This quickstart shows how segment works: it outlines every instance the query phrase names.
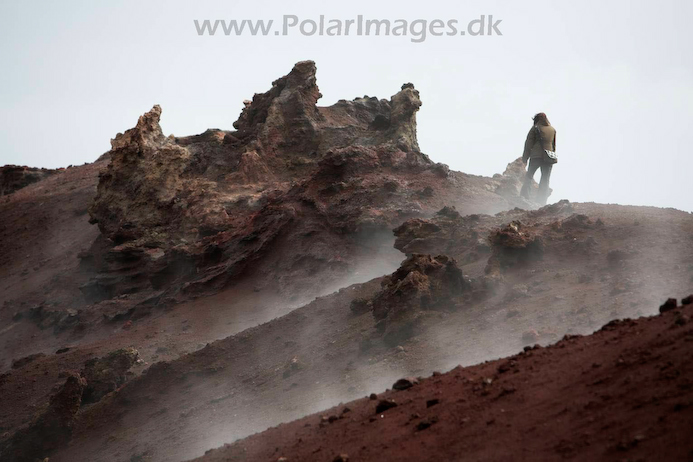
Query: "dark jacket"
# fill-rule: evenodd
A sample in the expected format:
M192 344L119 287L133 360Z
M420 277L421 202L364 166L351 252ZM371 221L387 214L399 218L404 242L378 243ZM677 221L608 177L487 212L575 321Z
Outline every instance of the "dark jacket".
M542 124L532 126L527 136L523 154L523 160L526 161L531 158L542 158L545 150L556 151L556 130L550 125L543 125ZM541 138L543 144L539 142L539 137L537 131L537 127L541 132Z

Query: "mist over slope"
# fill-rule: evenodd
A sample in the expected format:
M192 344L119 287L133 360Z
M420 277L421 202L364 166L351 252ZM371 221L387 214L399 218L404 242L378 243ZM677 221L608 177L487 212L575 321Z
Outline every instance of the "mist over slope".
M433 373L431 377L399 379L392 389L331 408L288 424L282 424L238 442L209 452L197 460L202 462L256 460L344 461L349 460L369 461L510 460L689 460L693 449L690 437L693 424L690 348L693 336L690 320L693 313L693 297L687 297L689 303L656 317L610 322L596 333L585 337L569 335L548 348L530 347L511 357L464 368L457 367L445 374Z
M524 169L519 159L490 179L452 171L420 152L416 138L416 113L422 102L413 84L405 84L389 100L365 97L320 108L314 63L305 61L248 101L232 131L213 129L191 137L165 137L159 124L162 110L156 105L129 130L112 139L112 149L92 164L66 169L0 198L1 301L0 450L7 460L30 460L51 455L51 460L184 460L202 455L205 450L389 386L402 375L422 375L513 354L527 344L555 342L565 334L588 334L613 319L654 314L660 302L693 282L693 216L671 209L561 202L541 208L518 197Z

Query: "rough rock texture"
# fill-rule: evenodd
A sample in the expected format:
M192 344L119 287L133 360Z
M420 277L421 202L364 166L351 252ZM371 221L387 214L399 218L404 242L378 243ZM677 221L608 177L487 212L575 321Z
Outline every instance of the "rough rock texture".
M490 253L490 244L488 240L488 233L501 221L497 218L486 215L475 214L462 217L454 208L446 206L429 219L410 219L394 230L396 238L395 248L408 255L414 253L442 253L455 256L455 258L465 263L473 262Z
M33 462L38 459L42 459L52 451L67 443L71 435L76 415L80 407L83 392L87 384L85 379L74 373L69 373L65 383L57 393L51 397L48 408L34 419L30 424L19 429L6 441L0 444L0 459L9 462Z
M408 220L394 230L396 238L395 247L408 255L415 253L443 253L452 257L464 265L484 264L483 275L471 279L471 288L476 297L484 297L497 292L505 283L505 274L513 268L520 272L531 263L541 261L547 249L556 257L567 251L571 259L578 255L593 258L599 258L598 244L594 236L604 231L604 222L600 219L594 220L584 214L574 213L574 206L566 200L535 210L529 211L514 209L491 216L477 214L462 216L452 207L445 207L428 219L417 218ZM636 251L628 253L618 249L608 252L607 259L610 269L623 271L626 266L624 261ZM527 288L521 285L514 287L510 284L505 287L506 294L510 299L527 293ZM613 290L625 292L626 288L619 289L616 282Z
M541 398L549 386L555 394L550 408L520 399L509 413L510 384L520 390L524 382L511 365L485 364L469 385L448 392L456 397L451 403L432 389L407 405L411 393L419 394L419 386L391 395L377 396L362 407L359 401L348 414L324 408L387 389L400 377L422 376L460 364L469 365L518 353L525 344L523 333L533 333L531 342L547 345L569 334L588 334L615 318L651 316L668 296L690 294L693 219L690 214L667 209L593 204L564 204L533 211L509 211L496 216L478 216L477 225L491 231L515 220L539 230L545 246L543 260L506 268L502 287L515 288L516 298L507 301L503 291L485 298L468 300L468 291L452 300L457 310L425 310L430 317L420 334L395 345L386 345L377 333L372 312L351 309L353 299L372 300L381 289L379 279L348 287L281 316L218 341L244 313L256 320L257 299L245 299L249 306L245 313L230 300L244 296L236 285L225 291L229 298L211 297L184 303L172 311L135 321L131 329L112 332L98 346L109 344L137 345L145 361L156 365L95 405L85 407L70 445L52 456L51 461L149 458L152 462L184 460L201 456L206 450L273 427L273 438L288 427L281 424L314 412L345 417L323 424L319 416L302 421L296 427L324 439L314 445L295 444L304 434L287 434L286 446L265 440L257 448L268 452L246 456L246 460L328 460L339 452L347 452L353 460L380 460L400 445L382 439L404 434L404 442L447 428L452 432L426 446L433 460L458 460L472 448L459 448L460 457L442 457L432 448L449 448L448 441L472 441L471 447L497 449L486 441L501 438L515 445L497 459L510 460L520 445L530 445L549 460L555 460L541 430L547 421L561 424L562 432L554 441L574 441L573 417L583 416L585 425L601 435L602 425L623 422L622 415L633 416L627 428L613 425L598 447L604 450L647 421L684 436L674 400L662 402L660 398L680 392L679 383L662 377L655 392L635 381L625 384L628 375L639 377L639 355L628 350L643 339L637 328L621 337L587 339L575 349L556 348L561 357L545 360L534 350L536 361L518 370L532 372L534 381L525 387L530 397ZM64 355L51 355L0 379L0 425L10 428L23 408L15 403L29 384L51 383L62 368L55 363L86 350L82 346ZM668 373L667 360L654 350L647 367L654 378ZM394 398L400 405L375 422L370 422L379 399ZM487 257L461 266L466 278L483 278ZM691 325L682 314L677 328L673 318L662 327L664 335L681 333ZM615 268L608 267L607 254L615 248L633 256ZM591 403L585 415L579 413L596 396L617 411L596 412ZM651 332L652 345L641 344L642 351L669 346L667 338ZM626 353L636 370L607 369L618 362L619 351ZM179 356L162 353L157 347L175 348L182 343L193 352ZM353 445L328 454L323 441L347 443L353 435ZM448 218L437 223L452 236L458 221ZM686 340L671 347L683 362L687 356ZM363 415L365 423L342 433L342 425ZM414 427L438 414L439 421L423 431L414 431ZM457 403L461 406L450 419L438 413ZM402 417L383 434L379 430L391 416ZM292 453L275 453L275 447L306 450L293 458ZM497 370L509 368L501 378L517 378L506 384L493 377ZM218 332L205 331L205 322L223 326ZM527 424L520 439L512 429ZM489 437L490 426L495 418L498 432ZM582 252L590 241L598 253ZM235 447L252 450L248 439ZM428 409L427 402L436 398L442 401ZM640 402L650 403L647 408L633 409ZM611 293L622 284L627 292ZM415 461L422 453L407 452ZM651 452L638 454L648 461ZM585 226L564 226L579 221ZM450 253L459 262L458 253Z
M389 234L389 228L413 216L425 215L439 208L447 197L463 200L465 195L475 195L475 204L485 200L490 208L506 209L509 203L530 205L500 183L513 183L521 173L509 171L495 179L479 179L453 173L444 165L435 163L419 150L416 138L416 113L421 105L418 91L409 82L389 100L365 97L349 101L341 100L331 107L317 107L319 93L314 62L299 62L289 74L273 82L271 90L254 96L234 124L236 131L209 130L201 135L182 138L164 135L159 124L162 110L158 105L139 119L136 127L114 137L108 168L101 173L97 193L89 210L92 222L98 224L104 238L81 257L99 274L83 287L84 295L93 303L123 294L140 294L148 291L167 290L167 296L197 292L235 282L250 262L270 280L281 277L280 289L307 277L319 277L323 285L348 273L357 254L364 251L359 241L372 233ZM293 241L291 249L275 256L273 249L278 241ZM299 283L294 292L307 289Z
M658 208L559 203L532 212L511 207L533 208L499 186L505 181L462 174L432 163L416 149L411 136L414 113L394 109L415 107L414 90L407 86L399 97L388 100L367 97L311 110L314 87L302 66L255 103L257 111L234 132L211 130L195 137L165 138L153 134L154 123L143 119L138 136L124 136L98 163L66 170L0 199L0 346L3 350L0 380L0 435L24 426L64 381L64 370L81 370L87 360L135 344L143 359L131 370L137 377L81 411L70 444L51 454L51 461L98 460L176 461L199 456L207 449L390 386L400 377L421 376L459 364L473 364L519 352L526 342L548 344L567 334L587 334L612 319L653 314L666 296L690 294L693 221L688 213ZM496 370L511 378L517 369L504 363L475 378L475 384L453 392L461 406L449 421L439 410L452 408L443 395L421 396L417 403L408 402L419 386L392 395L399 405L376 423L401 415L394 432L406 432L404 444L450 425L456 438L436 441L433 447L448 448L447 441L472 441L475 447L488 448L486 432L495 424L503 431L491 437L543 447L544 422L570 423L601 388L608 403L632 410L642 400L649 407L636 413L631 431L649 419L678 434L680 403L657 406L658 400L684 390L665 360L653 359L651 372L662 375L657 393L628 401L645 386L627 390L626 373L599 374L608 364L593 366L587 343L548 365L562 381L551 409L518 403L511 423L533 420L522 437L502 425L512 388L497 388ZM391 227L398 227L396 246L408 254L445 255L456 260L466 279L464 292L441 303L420 304L433 286L409 271L399 282L415 302L406 313L418 316L425 328L400 343L376 330L372 301L382 290L379 276L396 271L404 256L398 252L383 266L373 250L391 249ZM96 239L99 228L88 224L87 206L96 190L97 172L113 159L120 169L133 167L132 185L107 183L102 193L122 196L133 208L111 204L124 221ZM515 258L512 252L498 255L499 289L475 298L490 256L518 240L512 222L520 222L519 232L542 241L542 260ZM173 210L178 193L184 194L187 183L203 208L221 203L230 221L220 232L192 230L186 212ZM305 431L324 429L327 441L339 441L331 432L360 414L330 411L326 422L314 421ZM363 427L350 433L394 447L371 421L379 396L369 403ZM690 328L690 314L675 303L665 335ZM148 155L171 151L172 164L160 167L139 156L151 142L161 144ZM530 365L539 373L530 391L538 395L555 383L539 361ZM377 444L359 453L363 443L347 451L352 461L391 455ZM174 206L147 194L147 174L163 193L171 183ZM370 265L355 285L337 277L354 273L355 262L366 256ZM617 346L639 338L636 330L623 339L613 338L595 355L612 354ZM300 308L292 294L325 294L343 288ZM566 430L555 444L569 456L574 434ZM586 415L596 431L611 421L608 413ZM331 460L336 453L315 452L317 444L301 460ZM18 369L11 369L11 359L46 353ZM565 402L582 383L585 401ZM659 338L642 349L666 347ZM207 182L215 183L215 191L196 189ZM490 401L475 402L469 398L476 392ZM270 453L259 460L277 460L284 455ZM496 411L482 414L498 398ZM608 435L620 442L619 427ZM157 306L156 317L143 315ZM146 221L159 216L162 224ZM498 247L488 239L499 236Z
M488 261L485 272L492 277L496 276L500 277L507 268L519 265L526 264L531 261L541 259L544 250L542 238L537 235L536 231L523 224L519 221L512 221L512 222L492 232L489 238L490 243L492 247L492 254Z
M584 234L600 229L603 225L582 214L573 214L573 206L567 200L533 211L517 209L499 213L494 216L477 214L462 216L452 207L446 207L438 211L431 219L409 219L394 230L396 238L395 247L405 253L444 253L452 256L464 264L486 261L485 273L487 277L487 282L500 282L504 271L511 267L518 266L541 259L546 245L545 240L573 240L571 247L577 252L593 254L596 243L591 235L584 240L575 238L576 233Z
M103 234L117 244L132 242L152 248L163 245L176 245L175 240L190 234L192 228L199 228L202 234L213 233L225 228L225 223L229 218L215 194L216 184L198 177L191 172L197 159L193 158L189 149L164 136L159 124L162 109L155 105L152 110L140 117L136 127L116 136L112 141L111 162L105 172L101 173L97 194L90 210L92 221L97 222ZM210 136L211 143L223 141Z
M467 263L478 260L492 250L491 246L495 244L501 247L522 245L517 239L523 241L525 237L519 229L525 225L512 224L513 221L522 221L532 225L538 224L543 230L553 230L559 233L568 234L573 231L588 230L601 226L584 215L575 215L572 204L566 200L537 210L528 211L517 208L492 215L474 214L463 216L453 207L447 206L441 209L429 218L414 218L406 221L394 230L396 238L395 247L406 254L417 253L443 253L453 256L458 260Z
M362 97L319 108L314 63L304 62L246 105L234 131L212 130L190 137L165 136L160 128L161 109L155 106L130 130L115 137L111 149L92 164L68 168L0 199L0 291L1 359L0 434L29 422L34 410L45 406L63 370L80 370L88 358L101 357L116 348L136 345L146 361L133 368L136 375L153 362L173 359L215 339L227 336L285 313L316 296L394 271L403 257L391 248L391 229L411 217L425 217L449 203L462 213L503 211L514 205L532 206L518 197L496 194L497 180L452 171L421 153L416 142L416 112L422 101L412 84L406 84L390 99ZM18 369L11 369L13 359L37 358ZM172 320L183 311L190 324ZM369 306L365 323L373 329Z
M647 298L655 286L647 279L652 277L652 262L664 258L680 258L664 246L660 250L656 244L660 239L672 239L670 230L657 231L662 224L649 218L648 232L638 220L611 229L609 225L619 213L629 213L628 207L607 213L589 204L573 204L565 200L531 212L515 209L493 215L475 215L461 216L448 206L429 219L410 219L396 229L395 247L406 253L443 253L452 257L465 266L465 274L471 275L472 291L475 297L502 296L504 302L515 303L521 298L530 299L547 284L561 284L563 273L554 274L555 280L545 283L529 285L527 280L552 267L567 265L566 271L576 274L575 281L580 284L602 284L607 288L610 298L638 292L638 297ZM549 334L537 331L537 336L543 339ZM680 266L693 268L684 262ZM587 310L580 308L577 315ZM630 301L634 307L637 301ZM470 267L480 272L470 271ZM559 296L559 301L567 297Z
M209 131L197 137L180 138L164 137L159 124L161 109L158 105L141 117L135 128L117 136L112 142L111 163L100 179L98 192L89 213L105 235L114 242L167 250L180 244L181 237L204 246L202 239L239 226L226 211L242 205L235 202L251 199L241 196L237 182L229 182L229 175L243 183L262 183L277 178L296 180L312 172L313 180L321 173L308 171L321 166L334 176L342 176L350 166L349 174L386 162L402 168L433 165L418 149L415 136L415 113L421 103L413 86L407 86L391 100L341 102L325 111L331 120L339 118L344 125L335 126L315 106L320 95L316 83L314 62L300 62L290 74L274 82L271 91L256 95L234 124L238 132ZM371 130L368 118L383 114L391 120L387 131ZM271 195L255 188L256 200L278 201ZM391 152L373 152L372 146L389 147ZM372 147L358 149L354 144ZM254 207L261 212L264 204Z
M60 171L42 168L33 168L24 166L8 165L0 167L0 196L10 194L31 184L41 180Z
M139 357L138 351L133 348L127 348L114 351L104 357L92 359L86 362L80 374L87 380L87 385L84 391L82 402L86 404L99 401L105 395L115 390L126 382L128 378L128 372L136 362Z
M396 343L413 335L426 315L425 311L451 305L451 300L464 292L466 284L461 271L454 260L444 255L433 257L429 255L415 254L406 259L398 270L391 275L384 278L381 284L383 289L372 299L372 311L379 330L387 343Z

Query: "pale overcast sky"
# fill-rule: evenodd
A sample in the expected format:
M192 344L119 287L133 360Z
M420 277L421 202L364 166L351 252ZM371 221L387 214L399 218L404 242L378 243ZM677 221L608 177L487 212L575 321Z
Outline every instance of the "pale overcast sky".
M693 212L692 161L689 133L693 124L693 2L687 1L403 1L207 1L0 1L0 163L52 167L91 162L110 148L109 139L134 125L139 115L158 103L163 107L162 125L166 134L189 135L211 128L231 129L242 107L242 101L270 88L271 81L289 72L295 62L308 59L316 60L323 105L364 95L390 98L404 82L412 82L420 92L423 104L418 116L420 147L435 160L467 173L487 175L503 171L507 163L520 156L533 113L545 111L557 130L559 162L552 177L553 201L565 198L575 201L668 206ZM423 43L412 43L407 37L306 37L294 32L287 36L197 36L194 19L269 19L281 24L283 14L317 20L322 13L328 19L353 19L361 13L365 19L457 19L461 25L482 15L493 15L503 36L429 36Z

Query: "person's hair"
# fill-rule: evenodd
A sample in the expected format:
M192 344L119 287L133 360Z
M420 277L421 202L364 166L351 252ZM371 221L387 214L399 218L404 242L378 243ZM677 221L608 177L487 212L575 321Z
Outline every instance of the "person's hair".
M542 122L548 124L546 125L551 125L545 113L541 112L536 114L533 118L534 124L536 124Z

